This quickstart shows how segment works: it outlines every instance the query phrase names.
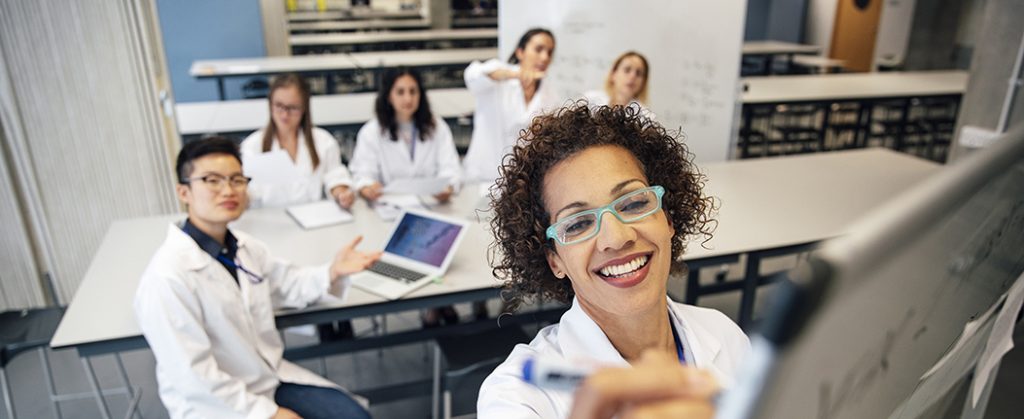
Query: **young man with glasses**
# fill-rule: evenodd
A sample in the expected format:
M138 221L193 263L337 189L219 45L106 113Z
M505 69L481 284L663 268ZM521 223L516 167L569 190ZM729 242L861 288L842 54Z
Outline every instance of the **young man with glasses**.
M356 251L360 236L343 247L331 263L315 267L299 267L272 257L263 243L241 232L229 230L228 224L241 216L248 204L247 187L250 179L243 174L238 148L230 139L215 137L186 144L178 155L176 195L187 207L188 218L169 227L167 237L151 260L140 281L135 300L136 318L155 356L161 398L172 418L273 418L368 417L365 406L335 384L282 358L283 346L273 318L275 307L301 307L317 301L337 281L342 281L341 288L347 290L347 276L371 265L381 254Z

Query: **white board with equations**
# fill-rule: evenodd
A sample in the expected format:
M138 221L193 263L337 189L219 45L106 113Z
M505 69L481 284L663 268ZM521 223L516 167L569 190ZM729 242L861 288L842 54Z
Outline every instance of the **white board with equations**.
M659 122L669 130L681 130L685 141L698 162L722 161L728 159L735 129L734 120L739 108L738 85L746 2L741 0L706 1L701 0L660 1L656 0L612 1L563 0L555 2L542 0L516 0L499 3L499 58L505 61L514 50L520 36L530 28L541 27L552 30L556 39L555 54L547 76L564 100L579 99L586 91L603 89L604 80L616 57L626 51L635 50L647 57L650 67L648 85L650 107Z

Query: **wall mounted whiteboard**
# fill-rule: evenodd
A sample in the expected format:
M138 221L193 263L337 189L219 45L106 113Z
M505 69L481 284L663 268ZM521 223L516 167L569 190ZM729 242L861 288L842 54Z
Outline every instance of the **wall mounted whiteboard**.
M738 112L738 79L746 2L742 0L705 1L701 0L660 1L656 0L610 1L564 0L560 1L516 0L499 2L499 58L505 60L512 53L520 36L531 27L542 27L552 30L556 39L555 55L547 77L553 82L560 96L566 100L580 98L585 91L601 89L606 75L616 57L625 51L634 50L646 56L650 64L649 89L649 106L661 124L672 130L680 130L698 162L722 161L728 159L734 130L734 117Z

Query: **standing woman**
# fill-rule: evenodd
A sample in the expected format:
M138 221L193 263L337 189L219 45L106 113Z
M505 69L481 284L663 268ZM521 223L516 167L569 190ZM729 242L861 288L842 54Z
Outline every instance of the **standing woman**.
M349 168L353 174L355 188L362 197L372 202L381 196L383 186L397 179L432 178L442 178L448 181L448 187L434 197L442 202L446 202L459 186L461 176L458 156L449 127L442 119L433 115L418 72L406 67L385 73L375 104L376 118L364 124L357 136L357 143Z
M603 91L596 90L585 93L585 97L592 106L608 105L613 106L623 106L636 104L642 108L646 106L647 102L649 69L648 61L644 56L634 51L626 51L615 60L611 69L606 78Z
M522 129L526 127L532 117L543 112L545 108L558 104L549 81L543 80L553 56L555 41L553 34L548 29L536 28L528 31L521 37L507 64L493 58L483 63L475 61L464 72L465 83L476 100L473 131L470 146L464 161L466 179L491 183L497 178L502 157L510 151Z
M310 89L308 83L298 74L283 74L272 81L268 99L271 117L266 127L251 134L241 144L242 157L247 157L282 149L286 151L294 168L302 176L300 180L284 184L268 179L254 178L249 187L252 206L284 206L321 200L325 193L336 201L344 208L348 208L354 200L349 173L341 163L341 152L337 141L326 130L312 126L310 114Z

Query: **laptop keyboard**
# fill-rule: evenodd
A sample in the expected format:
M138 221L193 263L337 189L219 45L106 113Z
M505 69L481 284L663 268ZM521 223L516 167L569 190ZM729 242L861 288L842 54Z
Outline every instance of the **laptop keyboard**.
M377 261L374 265L370 266L367 270L386 276L400 280L406 283L410 283L424 276L424 274L381 261Z

